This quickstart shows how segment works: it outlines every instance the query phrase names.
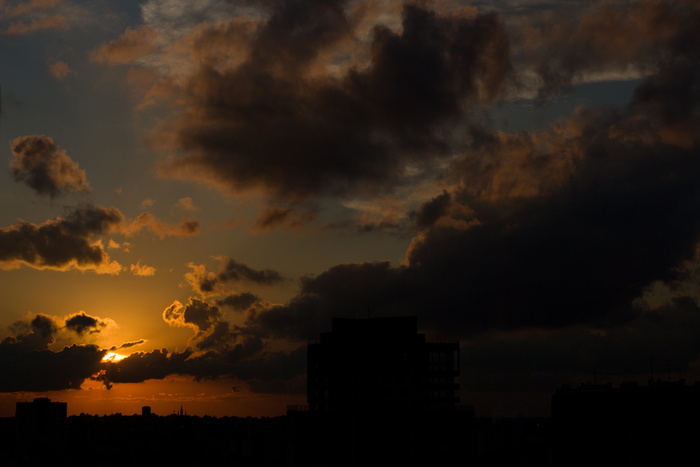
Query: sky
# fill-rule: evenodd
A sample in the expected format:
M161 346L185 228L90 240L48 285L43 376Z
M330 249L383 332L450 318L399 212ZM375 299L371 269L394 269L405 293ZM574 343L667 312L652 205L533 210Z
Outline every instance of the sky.
M5 0L0 3L0 293L0 416L13 416L15 402L41 397L68 402L68 413L139 413L143 404L164 415L181 409L196 415L270 416L283 414L287 405L305 403L306 344L331 326L332 316L360 318L415 315L428 340L461 343L460 399L480 416L548 416L551 394L563 384L700 378L700 111L700 5L695 0L567 1L229 0Z

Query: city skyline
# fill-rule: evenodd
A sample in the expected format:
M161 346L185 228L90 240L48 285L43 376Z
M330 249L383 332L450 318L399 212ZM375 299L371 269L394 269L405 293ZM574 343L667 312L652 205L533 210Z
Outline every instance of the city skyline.
M584 1L546 2L532 0L403 2L396 0L132 0L115 3L78 0L0 0L0 160L0 291L0 416L12 416L16 402L42 397L68 402L69 413L138 413L143 405L162 415L183 406L193 415L268 416L283 414L286 406L306 403L306 344L331 328L331 318L414 316L428 341L460 342L460 400L484 416L547 416L552 392L562 385L594 381L646 381L649 377L700 380L699 308L700 178L699 4L691 0Z

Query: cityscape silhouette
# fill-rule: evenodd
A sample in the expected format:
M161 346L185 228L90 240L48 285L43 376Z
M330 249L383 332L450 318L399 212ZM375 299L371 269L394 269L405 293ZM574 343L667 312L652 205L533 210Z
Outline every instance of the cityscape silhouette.
M288 407L287 414L275 417L216 417L187 415L184 405L174 414L158 415L145 405L137 415L67 415L67 403L41 398L17 403L15 417L0 419L2 448L7 465L116 465L157 463L165 465L318 466L544 465L615 465L653 461L662 463L690 455L698 432L697 421L700 414L700 385L677 381L650 380L646 386L631 381L615 387L610 383L561 386L552 393L552 417L540 418L476 418L474 407L458 403L456 378L459 374L459 343L442 342L433 343L417 332L417 318L404 317L333 320L332 329L308 344L308 405Z

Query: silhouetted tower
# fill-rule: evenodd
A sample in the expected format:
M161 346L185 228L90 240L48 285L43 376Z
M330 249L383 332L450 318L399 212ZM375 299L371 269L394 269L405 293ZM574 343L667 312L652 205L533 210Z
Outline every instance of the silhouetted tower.
M459 400L456 392L460 386L454 380L459 374L459 343L426 343L425 334L417 334L417 317L387 317L385 318L357 319L332 318L332 332L322 333L319 342L308 346L308 378L307 397L310 411L420 411L453 408Z
M454 380L459 374L459 343L427 343L425 335L417 333L417 317L379 317L364 319L333 318L331 332L322 333L318 342L308 345L308 412L290 412L290 424L297 450L295 454L296 464L311 467L379 466L392 465L451 465L464 456L463 430L470 414L455 410L459 385Z

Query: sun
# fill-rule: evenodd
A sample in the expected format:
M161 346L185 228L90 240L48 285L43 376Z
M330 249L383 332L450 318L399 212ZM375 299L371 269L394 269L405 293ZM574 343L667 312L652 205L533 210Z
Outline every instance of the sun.
M109 352L102 358L102 362L117 362L122 360L126 358L127 356L113 352Z

